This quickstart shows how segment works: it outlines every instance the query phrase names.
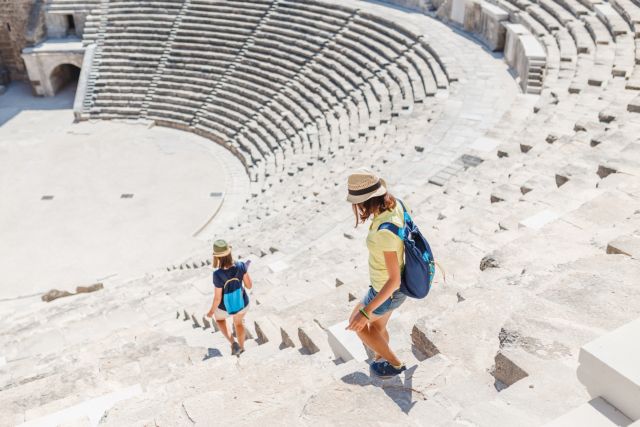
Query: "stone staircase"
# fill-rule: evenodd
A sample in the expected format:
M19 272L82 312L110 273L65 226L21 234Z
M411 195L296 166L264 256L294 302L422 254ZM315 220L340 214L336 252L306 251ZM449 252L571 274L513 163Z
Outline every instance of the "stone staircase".
M298 32L298 49L319 53L323 41L354 47L343 58L334 51L313 57L306 71L323 65L328 82L319 78L317 106L283 89L291 103L268 101L287 82L269 85L269 79L240 74L241 66L226 74L229 99L266 117L255 139L267 132L277 143L280 127L266 129L278 116L291 127L315 125L323 138L291 141L292 148L272 154L287 167L265 171L265 182L236 217L218 225L216 234L232 242L236 257L253 260L250 272L255 282L247 325L252 338L241 358L230 358L228 344L203 316L212 298L208 247L162 270L131 281L107 283L103 291L40 304L23 301L2 304L0 387L0 422L11 425L38 420L68 408L92 420L91 400L134 389L136 393L101 410L103 425L217 423L327 424L382 423L418 425L540 426L578 408L578 417L610 413L612 405L622 411L621 425L638 417L603 392L589 394L576 376L576 370L611 376L579 354L592 340L639 317L637 277L640 273L637 251L640 227L638 171L640 117L633 106L639 93L627 87L637 67L622 74L624 62L635 53L607 8L596 14L589 5L563 0L559 2L501 2L496 4L516 15L546 49L546 72L539 95L521 93L502 59L490 56L477 42L430 18L379 5L343 2L336 6L335 23L323 38ZM390 322L391 342L409 368L400 378L382 381L371 378L364 362L369 354L343 325L367 286L364 226L354 230L351 209L344 201L346 175L363 164L385 176L393 193L407 202L447 273L446 283L440 276L426 301L408 301ZM179 53L173 48L151 100L159 102L173 88L199 106L214 85L191 73L179 74ZM189 12L174 32L173 47L188 40L195 46L203 42L191 32L200 27L213 41L217 30L202 25L202 18L223 26L228 9L192 0ZM225 35L233 59L259 21L264 32L274 27L260 19L272 3L255 1ZM220 76L230 61L182 50ZM316 116L342 102L349 118L314 125ZM128 81L107 79L95 99L109 100ZM308 10L288 13L293 23L317 12L326 3L304 2ZM388 46L353 44L368 27L370 44L386 31ZM283 78L298 69L275 61L255 74L281 69ZM373 68L370 75L347 74L359 60ZM116 115L102 109L94 118L130 118L124 105ZM275 19L282 10L304 6L281 0L268 19ZM166 52L163 48L129 54L156 60ZM271 157L265 137L250 152ZM329 88L349 84L362 94ZM293 30L275 26L274 39ZM262 55L253 42L244 54ZM131 62L111 57L112 68ZM183 86L172 86L172 76L183 78ZM244 92L232 92L238 83L246 84ZM241 98L255 92L256 103ZM112 5L129 10L126 1ZM128 55L112 47L111 55ZM203 16L193 13L199 3Z

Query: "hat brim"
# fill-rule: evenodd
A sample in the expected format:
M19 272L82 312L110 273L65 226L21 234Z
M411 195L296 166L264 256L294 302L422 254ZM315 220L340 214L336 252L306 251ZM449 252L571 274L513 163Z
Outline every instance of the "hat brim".
M231 248L230 246L223 252L217 252L219 253L214 252L213 255L215 257L223 257L229 255L231 252Z
M370 193L365 194L361 195L354 195L348 194L347 201L352 204L359 204L364 202L374 197L382 196L387 194L386 184L383 179L379 179L382 185L376 190Z

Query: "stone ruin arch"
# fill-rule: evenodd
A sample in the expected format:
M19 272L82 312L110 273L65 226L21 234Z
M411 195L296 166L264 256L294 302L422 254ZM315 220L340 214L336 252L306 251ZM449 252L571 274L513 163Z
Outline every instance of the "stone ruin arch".
M68 63L63 63L55 67L49 74L49 82L55 93L67 86L67 84L75 81L77 83L80 74L81 68L79 65Z
M53 96L57 93L71 81L78 79L82 65L85 50L81 47L81 43L77 43L80 45L77 49L54 50L46 48L46 44L40 47L24 49L23 55L33 89L36 95L45 96Z

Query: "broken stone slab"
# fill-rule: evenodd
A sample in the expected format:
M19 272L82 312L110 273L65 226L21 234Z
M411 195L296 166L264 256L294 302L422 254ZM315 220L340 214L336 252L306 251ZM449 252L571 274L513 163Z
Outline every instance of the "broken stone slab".
M425 358L430 358L441 352L434 343L433 330L429 325L430 319L422 318L417 321L414 325L411 334L412 342L414 349L425 355Z
M486 255L488 256L483 257L480 263L479 267L481 271L483 271L489 268L499 268L500 266L498 262L495 258L495 257L491 255Z
M504 388L508 387L520 380L528 376L528 373L499 351L495 357L495 363L491 372L495 379L504 385ZM500 391L501 384L496 384L496 388Z
M632 258L639 259L640 257L640 236L622 236L608 243L606 251L607 254L620 254L632 257Z
M78 286L76 289L76 293L91 293L100 290L102 290L104 287L103 283L98 283L88 286Z
M54 289L53 289L41 296L42 301L46 302L50 302L57 299L72 296L73 294L67 291L62 291Z

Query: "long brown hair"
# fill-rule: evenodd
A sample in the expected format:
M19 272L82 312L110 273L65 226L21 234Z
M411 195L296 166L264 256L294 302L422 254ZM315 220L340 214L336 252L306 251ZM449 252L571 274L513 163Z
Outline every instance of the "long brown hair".
M213 263L214 268L218 268L225 269L231 268L234 264L233 258L231 253L228 253L230 254L224 256L218 257L214 256Z
M374 197L367 200L361 203L352 205L354 214L356 219L356 228L359 224L363 224L373 215L392 210L396 207L396 198L390 193L386 193L385 195Z

